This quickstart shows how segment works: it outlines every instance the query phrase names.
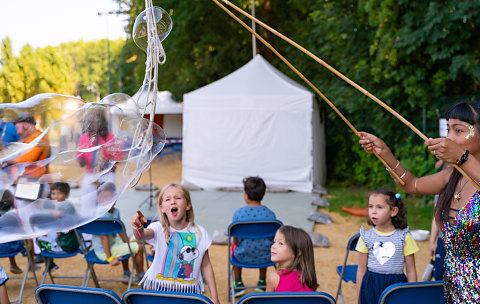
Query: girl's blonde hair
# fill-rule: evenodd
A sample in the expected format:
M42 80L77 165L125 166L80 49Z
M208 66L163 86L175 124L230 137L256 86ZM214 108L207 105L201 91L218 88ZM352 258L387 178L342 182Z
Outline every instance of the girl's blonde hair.
M319 286L317 282L313 248L313 244L311 239L307 232L302 229L287 225L285 225L279 228L278 232L282 233L288 246L291 248L295 257L291 265L287 266L287 273L295 270L295 271L299 272L301 284L307 286L313 290L316 290Z
M159 211L160 215L160 218L165 235L165 239L168 245L170 239L169 236L169 228L170 224L168 218L165 214L161 212L160 207L163 201L163 196L167 189L174 187L181 191L187 203L190 207L190 209L186 211L186 218L187 222L191 223L193 227L197 230L199 236L200 236L200 232L198 228L194 222L194 213L190 195L189 191L180 184L172 183L166 185L160 190L155 194L155 199L158 204Z

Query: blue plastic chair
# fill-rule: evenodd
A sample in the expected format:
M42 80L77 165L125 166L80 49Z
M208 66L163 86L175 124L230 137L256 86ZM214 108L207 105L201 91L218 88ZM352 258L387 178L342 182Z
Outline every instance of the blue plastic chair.
M204 296L199 294L182 293L174 292L165 292L148 290L138 289L132 289L124 293L122 297L124 304L143 304L147 303L170 304L214 304L211 300Z
M275 235L277 230L282 226L282 222L278 220L249 220L247 221L236 221L231 223L228 228L228 288L227 292L229 293L232 303L235 304L234 284L233 271L233 266L244 268L265 268L276 265L272 261L262 264L248 264L242 263L235 258L231 252L232 237L247 239L273 238ZM258 286L245 286L245 288L255 288Z
M333 297L327 293L321 292L277 292L279 293L271 292L264 292L260 293L251 293L244 296L238 301L238 304L303 304L334 304L336 303Z
M113 291L105 289L59 285L45 284L36 288L35 293L35 297L38 304L88 304L123 304L122 299Z
M405 303L414 304L424 304L428 303L443 304L445 303L443 281L431 281L427 282L400 283L391 285L384 290L380 297L379 304L401 304Z
M79 248L73 252L69 253L61 251L62 252L57 252L46 250L42 248L40 253L45 259L45 268L40 284L44 284L47 274L48 274L51 280L52 284L55 284L54 277L51 272L49 268L54 258L58 259L67 258L73 257L83 252L82 251L79 246ZM44 225L48 225L50 227L52 221L59 220L48 214L38 214L34 215L30 218L30 222L34 230ZM60 278L66 278L73 279L82 277L70 276L54 276ZM73 216L66 216L65 218L61 219L61 221L71 221Z
M352 282L356 285L356 277L358 265L347 265L348 257L350 251L356 251L356 246L360 236L359 232L350 238L347 244L346 248L346 252L343 265L341 266L337 266L336 270L339 277L339 281L335 301L337 301L339 296L342 304L344 303L343 295L341 289L343 281L348 282Z
M26 254L28 260L26 269L24 272L23 277L17 276L10 276L10 279L22 279L21 287L20 288L18 298L9 302L13 303L21 303L24 289L26 282L26 280L30 278L34 278L36 286L38 286L38 281L34 270L30 270L33 269L32 265L34 265L33 261L33 257L30 256L30 252L26 250L27 246L27 242L23 240L24 246L24 247L20 249L11 252L5 253L0 253L0 258L14 257L20 253L22 254ZM32 277L27 276L29 272L32 272Z
M99 218L91 222L81 226L76 229L79 236L81 233L96 235L107 235L121 233L125 233L125 227L122 221L117 218ZM87 262L87 266L82 285L83 287L87 286L91 275L96 287L99 288L99 281L94 269L95 264L109 265L107 261L100 260L96 255L93 248L87 249L88 247L82 239L81 246L83 251L84 257ZM138 273L131 248L129 243L127 243L129 248L130 254L120 257L119 260L122 261L131 257L132 257L132 271L130 271L130 276L128 284L128 289L130 289L133 279L134 273ZM110 281L119 282L122 280L116 279L102 279L102 281Z

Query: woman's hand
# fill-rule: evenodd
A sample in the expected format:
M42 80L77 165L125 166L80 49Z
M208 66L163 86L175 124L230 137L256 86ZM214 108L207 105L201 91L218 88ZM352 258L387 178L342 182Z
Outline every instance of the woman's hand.
M447 138L435 138L433 139L431 138L425 141L425 145L436 158L444 161L450 163L455 163L465 153L465 149L453 141Z
M364 150L368 153L372 153L377 152L377 154L381 155L391 151L389 149L386 145L381 139L369 133L365 132L359 132L361 138L359 142Z

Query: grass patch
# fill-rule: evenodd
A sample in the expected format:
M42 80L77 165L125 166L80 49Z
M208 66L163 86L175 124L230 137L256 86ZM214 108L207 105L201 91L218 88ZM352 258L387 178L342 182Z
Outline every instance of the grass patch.
M410 229L419 229L430 230L431 223L433 216L433 196L413 195L402 193L402 200L407 207L408 222ZM345 206L349 207L356 206L367 206L368 197L370 190L352 187L348 188L338 187L329 187L328 190L329 194L325 197L330 203L329 210L340 214L343 216L353 216L348 213L343 211L340 207Z

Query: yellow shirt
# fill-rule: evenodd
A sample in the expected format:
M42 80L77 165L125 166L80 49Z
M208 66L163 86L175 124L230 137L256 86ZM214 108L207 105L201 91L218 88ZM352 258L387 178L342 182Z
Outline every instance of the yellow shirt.
M411 235L408 231L405 236L405 244L403 250L404 256L407 256L415 253L420 250L419 249L415 241ZM355 249L359 252L364 253L368 253L368 249L365 244L361 237L360 237L357 243L357 245ZM386 236L390 235L394 233L394 231L386 233L380 232L375 229L376 233L380 235Z

